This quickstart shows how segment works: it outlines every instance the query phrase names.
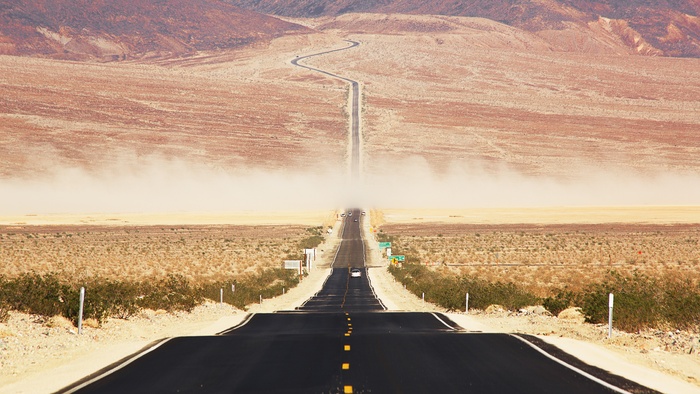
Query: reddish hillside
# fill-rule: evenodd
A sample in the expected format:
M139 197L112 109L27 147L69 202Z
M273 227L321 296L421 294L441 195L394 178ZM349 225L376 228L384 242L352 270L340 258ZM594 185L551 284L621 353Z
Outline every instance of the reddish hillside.
M572 23L584 26L599 21L613 32L633 50L643 54L674 56L700 57L700 3L696 0L660 0L656 1L642 0L437 0L433 1L413 0L379 0L370 2L362 0L226 0L233 4L268 14L301 17L314 17L324 15L336 16L341 14L362 12L369 13L399 13L483 17L534 32L566 29Z
M149 56L182 55L201 50L211 50L236 47L271 38L295 31L305 31L303 27L215 0L0 0L0 54L35 55L79 59L83 58L114 59Z

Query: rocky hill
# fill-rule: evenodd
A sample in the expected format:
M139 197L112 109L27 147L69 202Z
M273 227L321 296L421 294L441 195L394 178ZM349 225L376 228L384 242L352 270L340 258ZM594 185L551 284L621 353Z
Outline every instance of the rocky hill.
M687 57L700 57L700 2L696 0L475 0L378 0L372 1L358 0L226 0L233 4L263 13L296 17L335 16L350 13L385 13L428 14L487 18L532 32L552 35L552 31L569 30L574 24L576 29L593 26L594 30L602 28L614 34L634 52L642 54Z
M0 54L33 55L71 59L81 59L118 60L137 57L184 55L198 51L231 48L266 40L292 32L305 32L304 27L251 11L217 0L0 0Z

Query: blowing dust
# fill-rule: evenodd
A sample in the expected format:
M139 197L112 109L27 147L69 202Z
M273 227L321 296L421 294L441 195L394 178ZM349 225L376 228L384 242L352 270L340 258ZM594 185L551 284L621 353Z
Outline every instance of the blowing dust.
M397 208L557 207L566 206L619 206L700 205L700 174L665 174L645 175L623 171L592 169L581 170L579 176L563 179L540 176L527 176L506 168L487 169L477 164L454 163L448 171L437 173L421 158L408 159L399 165L381 164L382 173L364 173L358 185L350 185L348 174L330 171L269 170L250 168L233 170L173 159L152 157L137 163L123 163L94 171L71 167L57 167L40 177L0 179L0 215L54 214L61 213L143 213L329 210L348 207Z

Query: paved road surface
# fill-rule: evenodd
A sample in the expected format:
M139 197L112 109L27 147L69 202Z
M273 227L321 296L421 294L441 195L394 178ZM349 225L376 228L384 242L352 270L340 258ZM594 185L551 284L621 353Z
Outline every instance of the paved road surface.
M345 218L341 243L334 261L332 273L320 291L296 311L253 315L241 325L214 336L172 338L159 343L62 391L68 393L417 393L601 393L626 392L615 387L623 387L633 393L650 393L654 392L631 382L599 371L595 374L615 386L587 377L541 352L520 337L504 334L467 333L441 314L388 312L374 294L365 271L361 278L350 278L348 268L365 266L365 246L360 236L361 214L353 209L353 215ZM293 64L348 81L353 85L353 116L352 179L357 180L359 172L358 82L298 63L307 56L294 59ZM323 53L333 52L357 46L355 41L349 47ZM570 363L582 365L567 357Z
M359 83L351 79L316 68L299 63L299 61L313 57L349 49L360 45L358 42L347 40L351 45L343 48L321 52L296 58L290 62L294 65L327 75L347 82L351 84L351 95L352 99L351 108L351 152L350 156L351 160L350 166L351 170L350 178L353 185L358 185L359 181L360 167L360 130L359 107Z
M615 391L570 369L543 355L522 339L508 334L466 333L444 315L430 313L386 312L373 293L366 278L348 278L348 267L364 265L364 247L358 239L360 222L353 222L355 215L345 220L343 237L332 274L321 291L298 311L253 315L241 325L215 336L171 338L106 372L99 379L80 382L64 392L97 393L338 393L495 393L611 393ZM630 388L632 392L653 392L608 375L611 380Z

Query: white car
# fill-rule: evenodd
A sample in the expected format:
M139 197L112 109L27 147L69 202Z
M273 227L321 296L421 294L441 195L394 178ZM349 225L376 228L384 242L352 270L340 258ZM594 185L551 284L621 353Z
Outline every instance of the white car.
M360 269L355 268L351 270L351 277L361 277L362 274Z

